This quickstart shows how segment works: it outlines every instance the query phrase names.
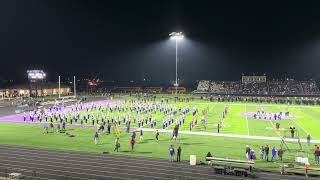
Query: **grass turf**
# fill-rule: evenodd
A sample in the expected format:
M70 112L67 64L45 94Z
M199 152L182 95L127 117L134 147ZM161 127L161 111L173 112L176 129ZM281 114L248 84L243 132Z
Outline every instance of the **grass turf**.
M266 105L239 103L226 103L210 102L197 100L188 103L184 102L171 103L177 107L184 107L188 104L190 108L195 106L199 108L200 114L203 108L208 108L207 122L208 126L206 130L201 124L200 115L198 119L199 125L195 127L192 131L203 131L216 132L216 124L220 119L225 106L229 106L229 112L224 121L224 127L220 132L224 133L245 135L268 136L280 136L274 129L275 122L271 121L257 120L240 116L240 112L255 112L259 108L263 107L268 112L280 112L289 109L291 115L296 116L293 120L280 120L281 128L287 128L293 124L297 129L301 138L305 138L309 132L314 139L320 139L319 127L320 122L317 118L320 114L320 107L316 106L302 106L272 105L268 104ZM121 146L120 153L140 156L146 156L160 158L168 158L168 148L172 143L176 149L179 145L183 148L182 159L187 160L191 154L196 154L199 160L204 160L206 153L210 151L214 156L235 159L245 159L245 146L249 145L257 152L257 158L259 158L259 146L268 144L271 149L274 145L279 150L280 142L276 141L256 140L232 138L182 134L179 135L180 141L175 142L171 140L171 133L160 133L160 142L154 141L154 132L145 132L143 142L137 142L135 152L131 154L129 142L131 134L122 131L120 140ZM14 124L8 123L0 123L0 144L12 144L53 149L93 152L99 153L105 151L113 152L115 136L113 134L109 135L104 134L100 136L99 144L94 146L93 135L96 129L90 128L67 128L67 132L76 136L72 138L60 133L51 133L44 135L42 129L41 125ZM281 162L267 162L263 160L256 160L256 167L266 169L278 169ZM285 152L283 163L293 162L296 154ZM194 118L190 112L186 117L186 123L182 125L181 130L189 130L189 122ZM312 150L312 146L308 149L304 143L302 143L304 150L309 153L310 162L314 164ZM158 122L157 126L160 127L162 122L163 114L158 111L155 115ZM297 148L297 143L288 143L290 147ZM137 127L137 124L132 124L132 127ZM172 125L166 129L173 129Z
M245 159L245 146L250 145L259 155L259 147L263 144L267 144L271 147L274 146L279 147L279 141L264 141L245 139L241 139L209 136L195 135L180 134L180 141L172 141L170 133L160 133L160 139L158 142L154 140L154 133L150 132L145 132L143 141L139 142L139 135L137 138L137 143L135 147L135 152L131 154L129 142L131 135L130 133L123 132L121 133L120 142L121 145L119 154L122 154L138 156L145 156L159 158L168 158L168 149L171 144L176 148L181 145L182 149L182 160L188 160L190 155L197 155L198 161L204 161L205 154L210 151L214 156L235 159ZM72 138L62 133L55 133L43 134L42 126L36 125L26 125L6 123L0 123L0 144L12 144L33 147L38 147L51 149L68 150L100 153L106 151L113 153L115 136L113 134L107 135L103 133L100 137L99 142L96 146L93 141L93 135L96 129L84 128L68 128L67 132L76 136ZM264 160L257 160L255 167L265 169L278 169L281 162L267 162ZM295 157L295 153L284 153L284 163L292 162ZM304 149L308 152L311 158L312 149L309 149L303 144ZM295 146L293 143L291 146Z
M191 108L191 112L187 114L185 122L180 129L183 130L189 130L189 124L194 118L192 114L192 108L196 106L199 110L198 117L198 125L193 128L192 131L200 131L217 132L217 124L221 119L223 111L225 107L229 107L229 112L224 121L224 128L220 129L220 133L260 136L267 136L276 137L285 135L288 136L291 134L287 131L291 125L294 125L297 131L296 135L303 139L307 138L307 134L311 134L313 139L320 139L320 135L319 131L320 125L320 119L317 118L320 116L320 107L316 106L280 105L263 104L227 103L209 102L196 100L188 103L184 102L170 103L174 107L179 107L184 108L187 104ZM296 117L292 119L284 119L278 122L283 130L278 133L275 130L276 122L272 120L256 120L249 117L249 118L239 115L243 112L257 112L257 110L263 108L266 112L275 113L283 112L289 110L290 114ZM153 116L157 121L157 128L162 128L162 121L165 116L158 111ZM203 109L209 109L206 119L207 119L207 128L205 129L201 122L201 113ZM124 112L126 113L120 112L121 120L121 126L125 126L121 118L128 115L129 111ZM110 115L110 119L112 115L116 120L118 116L118 112L114 111ZM135 124L132 121L131 127L138 127L137 120ZM143 128L149 128L151 124L144 124ZM174 124L173 124L165 129L174 129ZM135 113L136 119L138 115L134 112L130 112L132 118ZM89 112L95 114L96 114L95 109ZM89 120L87 124L91 124L92 120ZM147 117L142 112L142 116ZM101 118L99 118L99 123L101 123ZM178 117L179 113L175 116Z

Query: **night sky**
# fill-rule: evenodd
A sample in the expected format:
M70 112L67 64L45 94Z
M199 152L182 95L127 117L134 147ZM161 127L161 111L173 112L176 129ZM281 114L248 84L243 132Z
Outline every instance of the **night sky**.
M49 80L54 80L58 75L71 76L97 75L105 80L136 80L164 81L175 80L175 42L169 39L169 33L173 31L183 31L186 38L179 43L179 77L183 83L189 83L199 79L226 80L240 80L241 73L252 73L261 74L266 73L268 77L275 77L294 76L298 79L313 78L320 79L320 4L315 1L300 1L296 4L292 1L274 1L275 3L267 1L225 1L221 4L216 1L150 1L79 1L63 0L59 1L31 0L0 0L0 76L10 79L21 80L26 79L26 69L41 68L47 72Z

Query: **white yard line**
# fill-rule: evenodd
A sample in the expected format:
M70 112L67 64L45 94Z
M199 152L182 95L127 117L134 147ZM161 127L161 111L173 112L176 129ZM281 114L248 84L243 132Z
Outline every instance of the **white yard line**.
M273 128L273 130L276 130L276 126L274 125L273 120L269 120L269 121L271 124ZM280 134L280 132L275 132L276 134L279 138L283 138ZM275 106L275 107L279 109L279 106ZM280 109L280 111L281 111L281 110Z
M269 120L269 121L271 124L273 128L274 131L276 128L273 123L272 120ZM276 132L276 135L280 137L281 138L282 138L279 132Z
M312 138L312 135L309 133L300 125L293 119L293 122L300 128L304 131L306 135L310 134Z
M320 121L315 120L318 119L314 117L316 116L310 115L308 114L303 112L300 107L300 111L305 115L308 116L311 120L320 125ZM313 109L312 111L314 111Z
M304 114L302 115L305 115L311 119L312 121L318 123L316 124L320 124L317 120L314 120L317 118L313 118L315 117L304 112L303 113L303 109L302 111L300 106L299 108L300 112ZM295 124L297 124L306 134L310 134L311 136L312 137L313 137L312 134L311 134L308 132L303 128L294 120Z
M247 104L247 106L259 106L257 105L264 106L273 106L277 105L280 106L286 106L286 104L274 104L276 103L270 104L266 104L250 103L252 104ZM318 105L297 105L293 104L295 105L289 105L292 107L309 108L320 108L320 106ZM195 104L222 104L226 102L224 102L192 102ZM236 103L238 102L230 103L229 101L229 105L243 105L246 103Z
M249 127L249 123L248 118L249 117L245 116L246 120L247 130L247 135L249 136L250 135L249 131L250 131ZM247 104L245 104L245 112L247 112Z
M281 137L277 137L259 136L250 136L246 135L228 134L219 133L203 132L185 131L179 131L179 134L186 134L199 135L212 136L223 137L238 138L247 139L266 140L277 141L281 141L282 138ZM160 129L158 129L159 132L168 133L172 133L172 130ZM286 141L295 142L296 142L299 140L297 139L286 138ZM141 128L145 131L155 131L154 129L148 128ZM316 143L320 143L320 140L314 140L311 142ZM307 140L305 139L300 139L301 142L307 142Z
M294 120L294 118L291 120L300 128L304 131L305 134L306 132L306 135L309 134L301 125L298 124L300 123L296 123L298 122ZM303 114L306 114L304 113L303 113L304 112L300 110ZM300 109L302 108L298 106L299 109ZM280 109L278 105L277 107L279 109Z

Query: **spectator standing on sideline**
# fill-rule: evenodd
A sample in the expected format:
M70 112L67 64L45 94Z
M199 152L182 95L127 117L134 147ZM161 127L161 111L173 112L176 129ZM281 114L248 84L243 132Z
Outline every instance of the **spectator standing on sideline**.
M315 160L316 164L318 164L319 166L320 162L319 164L319 159L320 153L319 146L317 146L316 150L314 152Z
M256 155L254 150L251 150L249 154L249 159L250 161L254 161L256 159Z
M307 136L307 146L310 147L311 143L311 135L309 133Z
M119 152L120 145L119 138L118 136L115 141L115 147L114 151Z
M269 158L269 149L268 145L266 145L265 150L265 160L269 161L268 156Z
M278 157L280 161L282 161L283 153L284 153L281 147L278 151Z
M135 152L134 151L135 140L132 138L130 142L131 146L131 153Z
M95 146L98 142L99 136L98 132L95 132L94 137Z
M134 131L133 130L131 138L135 140L136 136L136 132Z
M273 147L272 150L272 161L277 159L276 158L277 151L275 147Z
M247 146L246 144L246 151L245 152L247 160L249 160L249 157L251 149L248 144Z
M314 146L314 152L313 150L314 154L314 158L316 162L316 150L318 149L318 145L316 143Z
M156 130L155 137L158 142L159 139L159 132L160 131Z
M173 161L175 151L172 145L169 147L169 161L173 162L171 161Z
M108 122L107 128L108 134L110 134L111 128L110 122L109 124Z
M144 130L140 129L140 141L144 140L143 139L143 131Z
M264 146L260 146L260 159L263 160L265 155L264 150Z
M181 158L181 154L182 150L180 146L179 146L177 150L177 162L180 162Z

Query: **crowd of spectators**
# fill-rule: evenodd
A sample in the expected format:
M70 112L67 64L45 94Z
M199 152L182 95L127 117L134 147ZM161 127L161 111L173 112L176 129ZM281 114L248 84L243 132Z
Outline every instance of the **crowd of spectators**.
M209 90L210 85L210 81L206 80L203 80L199 81L197 89L197 91L202 92L208 92Z
M289 95L287 96L302 95L320 95L319 89L315 81L306 81L284 80L275 80L263 82L252 82L244 83L240 81L211 81L206 80L202 81L199 81L197 90L195 91L198 93L206 93L226 95L256 95L269 96L267 95L274 96L284 96Z

